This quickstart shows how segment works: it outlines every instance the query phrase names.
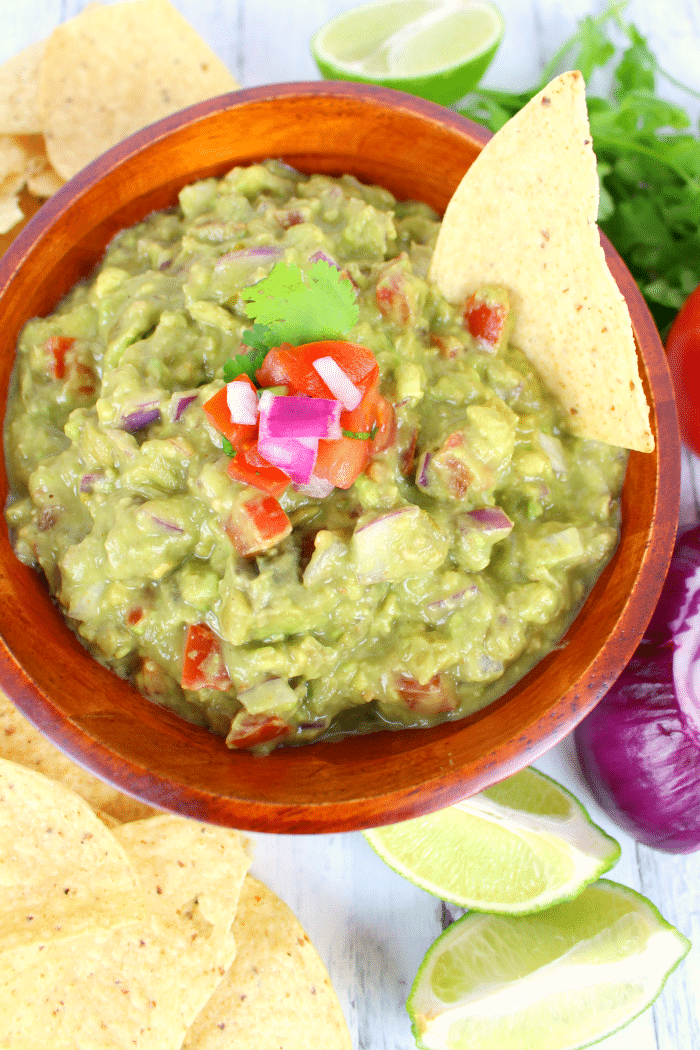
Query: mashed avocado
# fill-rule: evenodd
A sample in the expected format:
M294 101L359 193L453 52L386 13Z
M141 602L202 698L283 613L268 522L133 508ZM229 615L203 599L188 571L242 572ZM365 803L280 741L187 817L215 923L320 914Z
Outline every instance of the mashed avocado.
M94 277L74 289L49 317L30 321L20 337L15 390L6 420L8 467L14 493L6 512L19 559L43 571L68 623L96 658L134 683L143 694L228 738L229 745L262 748L367 728L421 726L464 716L492 701L556 644L615 548L626 454L613 446L572 437L526 358L507 341L513 317L506 291L485 287L460 311L450 306L426 280L440 220L423 204L397 202L385 189L363 186L353 177L306 176L272 160L191 185L181 192L179 205L117 235ZM292 527L244 554L236 524L262 493L231 478L221 437L201 407L222 388L224 363L247 350L241 339L251 325L242 295L281 259L307 269L321 258L338 267L354 284L360 319L346 338L370 350L379 364L382 394L395 413L388 446L376 452L353 485L322 497L290 484L277 500Z

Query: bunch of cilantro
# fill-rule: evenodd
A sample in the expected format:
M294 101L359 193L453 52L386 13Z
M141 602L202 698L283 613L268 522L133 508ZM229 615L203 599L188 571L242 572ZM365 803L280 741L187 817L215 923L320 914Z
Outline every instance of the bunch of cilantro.
M633 24L624 23L620 13L625 4L614 4L598 17L588 16L579 21L577 32L561 47L543 72L541 81L527 92L513 93L481 88L466 97L458 111L496 131L550 81L564 62L581 71L587 83L596 68L612 75L609 97L588 97L589 118L601 185L599 224L629 267L663 336L686 297L700 282L700 141L684 108L656 97L656 80L660 76L698 98L698 93L663 71L645 39ZM620 48L615 39L624 40Z

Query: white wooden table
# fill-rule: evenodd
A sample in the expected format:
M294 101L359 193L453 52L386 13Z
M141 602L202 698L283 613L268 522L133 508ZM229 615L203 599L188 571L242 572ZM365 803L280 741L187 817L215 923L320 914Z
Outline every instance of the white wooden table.
M383 865L359 833L312 837L254 836L256 849L254 872L280 894L297 913L325 960L342 1003L356 1050L411 1050L415 1046L403 1004L422 957L451 916L441 902L410 885ZM568 738L537 764L575 792L587 806L593 818L622 843L622 857L611 877L647 895L668 919L696 943L688 957L670 979L656 1004L627 1028L598 1045L607 1050L700 1050L700 853L674 857L640 846L616 828L595 805L582 779ZM310 34L331 16L354 5L352 0L176 0L175 5L207 40L243 86L318 78L307 47ZM492 86L521 89L531 84L582 14L598 14L606 5L600 0L497 0L508 24L504 42L484 82ZM681 80L700 90L700 0L630 0L625 15L648 37L663 66ZM0 61L50 32L56 24L80 12L88 0L0 0ZM700 462L685 453L683 467L682 525L700 518ZM698 120L700 102L686 99L673 86L662 84L659 92L681 102Z

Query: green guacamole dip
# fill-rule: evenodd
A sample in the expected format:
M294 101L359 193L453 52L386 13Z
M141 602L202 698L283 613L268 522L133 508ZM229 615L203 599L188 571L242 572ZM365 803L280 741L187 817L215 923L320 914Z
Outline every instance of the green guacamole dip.
M6 512L18 558L42 570L66 620L95 658L132 682L147 696L242 746L269 747L373 728L424 726L464 716L492 701L557 643L616 546L626 453L612 446L572 437L525 357L503 337L489 348L465 328L464 318L425 279L440 220L421 203L399 203L384 189L362 185L353 177L305 176L271 160L188 186L177 206L117 235L95 275L72 291L50 316L28 322L19 341L16 382L6 422L9 473L14 492ZM253 490L227 475L228 456L201 406L223 386L223 363L246 350L241 337L251 327L241 295L282 259L308 269L319 257L334 261L355 285L360 319L346 338L372 350L380 367L382 395L396 407L396 436L351 487L316 499L290 485L278 499L294 528L278 545L248 558L237 553L226 523ZM186 637L193 625L203 625L218 641L223 665L200 690L181 688ZM240 732L249 715L257 727L274 718L286 728L280 736ZM509 309L504 291L485 288L483 297Z

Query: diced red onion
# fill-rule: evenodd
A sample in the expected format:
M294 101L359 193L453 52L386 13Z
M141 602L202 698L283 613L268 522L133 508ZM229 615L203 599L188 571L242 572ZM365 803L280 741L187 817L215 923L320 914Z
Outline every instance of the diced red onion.
M427 478L429 464L432 458L432 453L426 451L421 458L416 475L416 484L420 487L426 487L428 483L428 476Z
M102 472L95 472L93 473L88 473L82 476L79 488L80 492L89 493L93 491L94 483L105 476Z
M257 245L238 249L222 255L216 262L215 271L219 271L228 268L231 263L260 263L268 261L276 261L282 258L284 254L284 247L277 245Z
M154 515L151 515L153 522L167 532L180 534L184 533L184 529L180 526Z
M267 391L263 391L259 403L261 423L271 438L296 438L311 437L332 440L339 439L342 435L340 424L341 403L333 399L275 395Z
M159 402L149 402L139 407L122 418L118 425L119 428L129 433L134 433L159 420L161 415Z
M259 430L257 446L259 454L269 463L285 472L295 484L306 484L310 481L315 464L318 450L318 438L274 438L267 433L261 422Z
M318 249L309 256L309 261L313 262L323 261L339 271L341 268L335 260L322 249Z
M429 603L426 607L433 610L443 608L449 605L461 604L464 597L468 594L473 597L479 589L474 584L472 587L461 590L453 594Z
M197 393L184 394L176 398L174 402L173 417L172 416L173 422L178 422L190 404L197 400Z
M236 424L254 425L257 421L258 409L258 399L255 391L247 382L235 380L227 384L227 403L231 416L232 422Z
M513 523L500 507L484 507L467 512L458 518L458 527L477 528L486 533L509 533L513 527Z
M331 392L348 412L358 407L363 397L362 391L355 385L332 357L328 356L320 358L313 362L313 367Z
M296 491L310 498L317 498L322 499L327 497L335 489L333 483L324 478L320 478L312 474L307 484L295 484L294 487Z

